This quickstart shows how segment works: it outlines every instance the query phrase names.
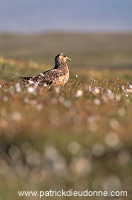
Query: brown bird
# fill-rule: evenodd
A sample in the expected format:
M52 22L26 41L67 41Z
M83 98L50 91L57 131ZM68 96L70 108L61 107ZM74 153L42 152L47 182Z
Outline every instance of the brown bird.
M33 83L37 82L41 84L51 85L55 86L64 85L66 84L69 78L69 70L68 66L66 62L68 59L70 62L70 58L69 58L65 55L62 53L58 54L55 58L55 65L53 69L49 70L39 74L39 75L31 77L18 77L20 78L27 82L28 83Z

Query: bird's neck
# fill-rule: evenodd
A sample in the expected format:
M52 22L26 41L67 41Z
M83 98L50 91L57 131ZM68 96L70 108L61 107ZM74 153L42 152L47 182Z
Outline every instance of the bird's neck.
M59 69L60 70L64 68L67 68L68 67L66 63L67 62L55 62L55 66L54 69Z
M57 63L56 61L54 69L57 69L63 71L65 75L66 74L69 73L68 64L67 66L66 62L62 62L61 65L58 61Z
M55 62L55 66L54 69L58 69L61 64L60 62Z

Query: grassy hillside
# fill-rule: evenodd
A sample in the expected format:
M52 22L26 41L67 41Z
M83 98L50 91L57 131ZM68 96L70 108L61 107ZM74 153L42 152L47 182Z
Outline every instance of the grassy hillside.
M84 68L110 68L114 69L116 68L121 69L132 68L132 33L115 33L111 34L107 33L103 34L104 33L93 33L89 34L85 33L48 33L46 34L30 35L10 34L6 34L0 35L0 55L10 58L14 58L20 60L33 60L44 64L47 66L54 64L54 56L61 52L63 52L72 58L72 67Z
M34 199L40 199L39 196L35 197L18 197L18 191L22 190L43 191L52 189L79 190L95 190L118 191L125 190L129 193L127 197L116 197L116 199L131 200L131 174L132 162L131 158L132 148L131 144L132 138L132 125L131 121L132 115L132 93L131 70L118 70L114 71L104 70L75 69L73 64L77 62L77 52L82 51L74 46L75 52L71 49L68 51L73 61L69 64L73 67L70 71L70 80L62 89L57 89L36 85L26 85L18 80L18 76L27 74L28 75L40 73L42 70L46 70L47 66L39 64L33 61L20 61L20 55L24 60L32 58L37 59L42 61L46 58L45 64L55 54L53 49L48 48L48 43L42 34L42 44L35 41L38 36L32 36L32 38L25 36L18 36L18 41L16 44L16 37L1 36L1 38L6 38L0 47L4 55L19 58L18 60L0 58L0 158L0 199L8 200L21 199L27 200ZM88 58L86 54L80 54L81 58L90 59L94 62L96 52L100 52L102 62L108 58L102 56L104 51L102 46L102 51L98 49ZM122 51L120 47L120 52L117 51L117 46L110 48L111 42L108 49L106 45L106 55L109 51L118 56ZM54 197L56 200L61 199L92 199L89 197ZM40 54L37 46L46 50L41 54L48 57L36 57ZM113 199L110 197L92 197L96 200ZM28 38L24 44L24 37ZM11 42L11 49L7 48ZM129 52L125 58L129 59ZM93 41L88 40L89 45ZM125 42L120 39L124 45L125 47ZM45 37L49 38L50 34ZM49 200L54 198L48 197ZM66 47L68 50L68 42ZM115 49L116 54L112 50ZM118 64L122 61L120 59Z

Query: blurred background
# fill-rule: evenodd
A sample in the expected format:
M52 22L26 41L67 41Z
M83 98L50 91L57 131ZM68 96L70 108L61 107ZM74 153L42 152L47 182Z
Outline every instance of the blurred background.
M54 65L54 56L61 52L63 52L72 58L72 67L103 68L131 68L132 64L132 60L131 56L132 52L132 25L131 21L132 15L131 9L132 5L132 0L94 0L96 1L86 0L81 1L77 0L68 1L60 0L18 0L20 1L14 0L9 1L5 0L1 0L0 5L0 55L9 58L15 58L21 60L33 60L44 64L47 66Z
M0 200L28 199L35 199L39 200L39 197L18 197L17 190L34 190L67 189L84 190L88 188L90 190L128 190L128 197L111 198L109 199L131 200L131 192L132 178L131 174L132 164L131 132L132 128L131 120L132 116L132 100L131 96L132 90L132 10L132 0L17 0L0 0ZM70 67L70 79L67 85L60 90L58 89L54 91L50 89L30 86L25 86L18 81L18 77L37 74L54 66L54 58L59 52L64 52L72 61L69 63ZM95 198L97 200L103 200L108 198Z

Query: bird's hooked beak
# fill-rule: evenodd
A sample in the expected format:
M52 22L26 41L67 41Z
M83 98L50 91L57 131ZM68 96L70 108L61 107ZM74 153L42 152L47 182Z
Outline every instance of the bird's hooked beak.
M71 59L67 57L65 58L69 61L71 61Z

